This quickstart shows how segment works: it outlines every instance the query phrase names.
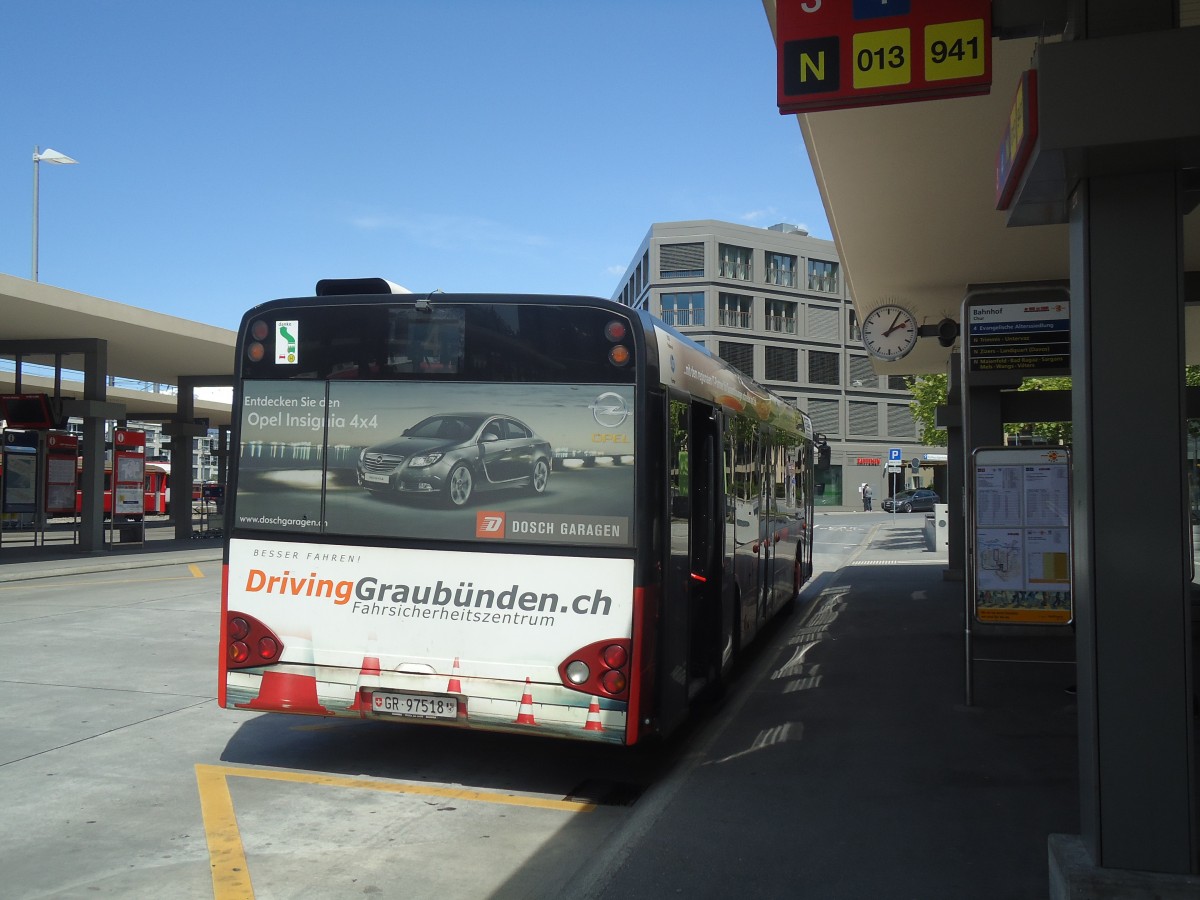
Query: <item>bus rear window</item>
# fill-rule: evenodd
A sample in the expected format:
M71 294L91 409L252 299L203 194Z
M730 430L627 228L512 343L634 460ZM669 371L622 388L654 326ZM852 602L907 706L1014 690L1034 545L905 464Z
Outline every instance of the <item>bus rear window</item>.
M613 313L580 304L465 303L435 302L427 309L418 309L412 302L346 302L336 304L281 306L263 318L249 321L248 328L258 327L265 335L257 338L266 349L258 359L242 354L243 379L387 380L447 380L546 383L634 383L636 365L615 364L610 353L618 342L612 335ZM625 340L624 359L633 360L631 339ZM242 338L245 346L252 344L253 334ZM633 334L626 322L620 333Z

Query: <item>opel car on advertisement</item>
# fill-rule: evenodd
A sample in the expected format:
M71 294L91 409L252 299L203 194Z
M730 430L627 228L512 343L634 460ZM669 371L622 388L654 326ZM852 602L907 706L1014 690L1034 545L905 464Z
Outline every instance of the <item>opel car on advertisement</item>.
M357 466L357 481L360 486L372 492L408 494L441 494L449 506L464 507L475 493L506 488L525 488L538 495L546 490L553 460L552 446L522 422L510 416L473 412L433 415L402 431L401 437L365 448L360 454Z

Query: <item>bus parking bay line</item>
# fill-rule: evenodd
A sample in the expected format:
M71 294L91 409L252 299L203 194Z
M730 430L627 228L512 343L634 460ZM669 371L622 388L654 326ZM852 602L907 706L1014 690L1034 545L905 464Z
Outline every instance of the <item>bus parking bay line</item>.
M253 900L254 894L228 781L231 776L289 783L363 789L451 800L471 801L575 813L591 812L597 808L597 803L504 794L460 788L448 788L290 771L196 764L195 769L212 875L215 900Z

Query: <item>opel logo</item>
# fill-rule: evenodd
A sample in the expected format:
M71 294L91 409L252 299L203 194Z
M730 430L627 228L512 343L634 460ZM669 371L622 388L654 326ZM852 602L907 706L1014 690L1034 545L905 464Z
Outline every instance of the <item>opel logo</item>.
M597 424L605 428L619 428L627 418L629 414L625 399L620 395L614 392L605 392L594 399L589 407Z

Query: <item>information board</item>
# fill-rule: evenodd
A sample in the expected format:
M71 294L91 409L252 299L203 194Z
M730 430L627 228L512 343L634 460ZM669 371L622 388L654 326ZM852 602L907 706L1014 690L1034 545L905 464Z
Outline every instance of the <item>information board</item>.
M46 436L46 465L45 511L51 515L73 514L76 509L76 501L78 446L79 442L78 436L70 433L51 432Z
M778 104L781 115L986 93L991 83L991 0L776 0Z
M1068 287L1043 287L1017 291L973 293L963 305L965 343L964 362L968 384L1008 384L1025 377L1070 375L1070 300Z
M145 445L145 432L118 429L114 434L113 442L114 446L112 500L112 511L114 522L118 516L142 517L144 513L145 467L144 449Z
M976 449L972 459L972 514L973 556L971 594L974 616L979 622L1009 624L1068 625L1073 619L1070 508L1070 451L1062 447Z

